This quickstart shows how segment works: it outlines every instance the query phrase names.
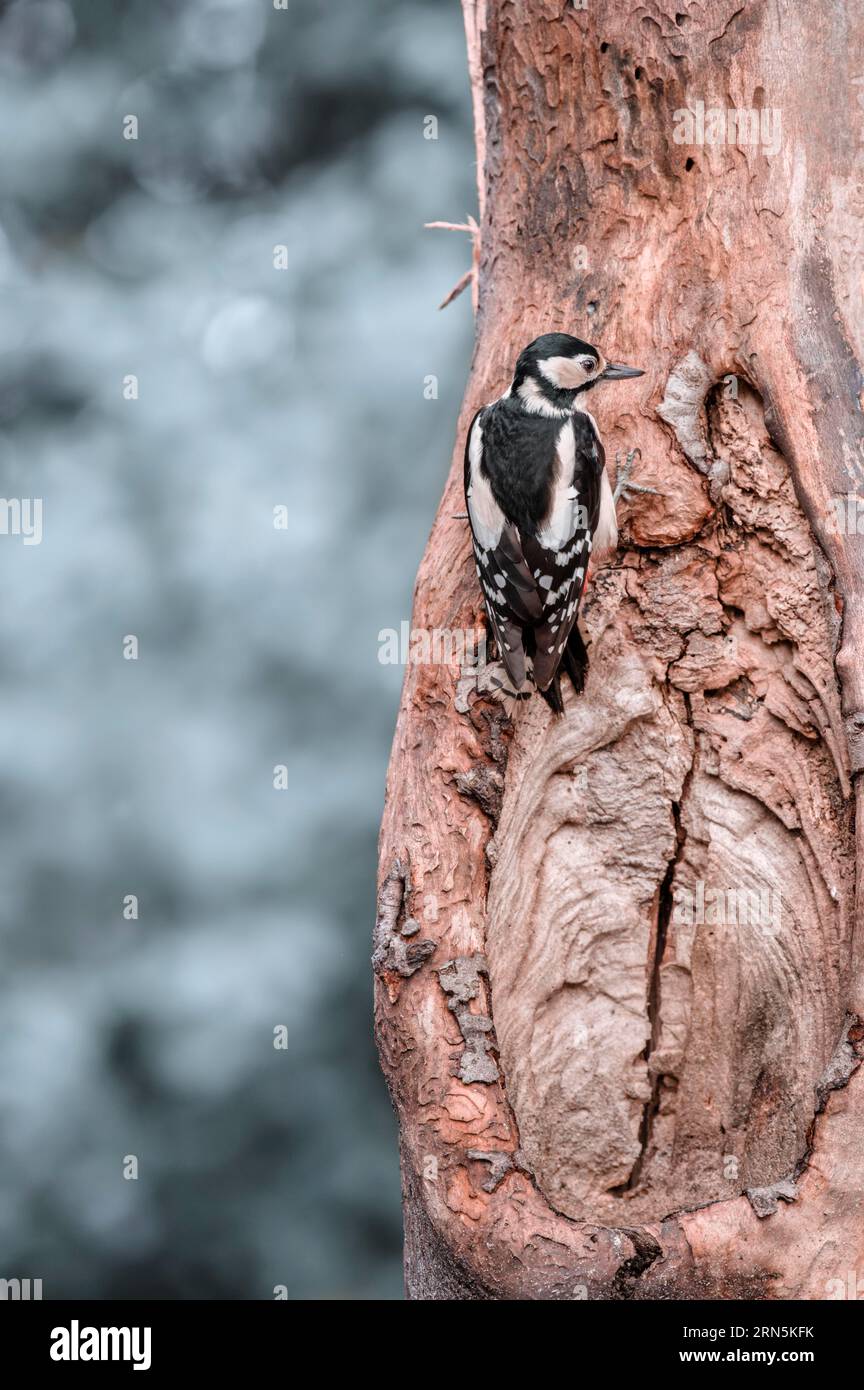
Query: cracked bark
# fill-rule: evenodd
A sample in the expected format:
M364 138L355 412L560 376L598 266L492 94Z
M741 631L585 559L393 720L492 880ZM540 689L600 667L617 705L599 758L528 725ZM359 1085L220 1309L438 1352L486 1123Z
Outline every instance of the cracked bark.
M556 0L464 0L480 169L477 346L450 477L417 582L414 627L473 628L481 614L459 493L461 445L472 412L506 385L517 349L542 330L565 328L648 370L639 390L609 386L595 408L610 458L618 447L641 448L640 478L665 494L623 510L620 553L595 579L584 611L593 661L585 693L557 723L536 700L511 724L460 671L441 666L408 668L394 745L381 838L382 906L376 938L376 1025L383 1066L400 1118L406 1218L406 1282L412 1298L826 1298L832 1281L864 1267L864 1121L861 838L864 749L864 557L860 535L837 535L833 500L864 485L861 418L860 107L849 55L862 50L862 13L848 1L825 11L812 0L702 7L615 5L595 14ZM702 98L707 106L779 109L784 143L774 156L752 146L676 146L672 113ZM748 890L772 910L756 927L729 923L729 891ZM846 100L830 104L794 74L827 69Z

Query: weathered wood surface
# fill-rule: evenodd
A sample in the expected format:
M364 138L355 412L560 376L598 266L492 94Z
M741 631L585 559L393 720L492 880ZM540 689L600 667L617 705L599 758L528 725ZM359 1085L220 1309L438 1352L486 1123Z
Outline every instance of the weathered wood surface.
M464 629L482 621L461 496L461 443L472 412L506 386L518 348L544 330L568 330L647 370L642 381L599 388L591 402L608 449L639 447L638 477L664 493L624 507L620 552L595 576L585 614L592 664L586 691L557 723L538 699L511 724L480 694L456 701L457 669L409 666L393 749L381 841L384 924L379 934L376 1016L380 1052L402 1125L409 1295L422 1298L823 1297L864 1260L864 1073L860 1073L862 990L861 802L864 760L864 536L837 533L835 497L862 492L862 114L855 57L863 52L864 12L850 0L827 9L815 0L701 6L617 3L580 10L561 0L465 0L481 179L477 343L451 474L416 585L414 627ZM674 113L697 103L779 113L780 146L676 144ZM688 901L744 889L761 895L768 912L754 925L680 920ZM410 971L398 937L408 915L421 927Z

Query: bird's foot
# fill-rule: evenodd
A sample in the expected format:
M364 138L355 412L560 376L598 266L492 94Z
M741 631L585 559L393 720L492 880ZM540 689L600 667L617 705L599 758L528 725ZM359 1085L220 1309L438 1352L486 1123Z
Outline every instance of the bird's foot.
M533 687L528 681L519 691L515 688L502 661L491 662L463 666L457 687L456 708L459 713L467 713L469 708L468 695L475 693L480 696L489 698L503 705L506 713L512 719L515 710L527 700L533 691Z
M632 482L631 477L634 461L637 454L641 459L641 451L637 448L628 451L622 464L619 451L616 451L616 485L613 495L613 499L616 504L622 496L626 502L628 493L635 492L659 496L663 495L656 489Z
M534 687L528 680L519 688L515 687L502 661L496 661L488 664L478 677L477 686L478 691L489 694L492 698L500 701L510 714L518 703L529 699Z

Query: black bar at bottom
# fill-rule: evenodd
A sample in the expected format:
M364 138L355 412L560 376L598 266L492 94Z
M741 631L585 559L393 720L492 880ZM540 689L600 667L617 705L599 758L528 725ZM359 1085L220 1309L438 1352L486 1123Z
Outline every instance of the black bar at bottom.
M346 1355L362 1357L368 1371L383 1349L379 1341L424 1336L422 1311L417 1303L388 1313L386 1338L374 1337L375 1322L356 1330L362 1340L340 1338L340 1306L332 1301L309 1327L309 1303L271 1302L8 1302L0 1303L0 1342L5 1366L61 1378L72 1376L98 1377L101 1370L156 1379L185 1371L224 1376L236 1372L275 1370L294 1374L299 1353L304 1360L318 1348L332 1368ZM548 1335L560 1331L568 1343L556 1343L556 1356L566 1347L575 1372L591 1364L617 1374L630 1369L661 1374L671 1367L691 1368L758 1365L772 1374L801 1366L824 1375L853 1361L860 1343L861 1311L846 1300L818 1302L574 1302L566 1312L559 1308L541 1329L529 1313L526 1325L511 1321L497 1342L498 1323L463 1323L457 1307L433 1324L437 1332L485 1333L483 1359L511 1345L515 1333L523 1353L545 1360L551 1348Z

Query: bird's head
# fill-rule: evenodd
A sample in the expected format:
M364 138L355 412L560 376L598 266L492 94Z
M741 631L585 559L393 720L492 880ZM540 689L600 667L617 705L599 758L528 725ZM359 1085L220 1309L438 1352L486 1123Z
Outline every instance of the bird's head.
M638 377L645 374L639 369L608 361L599 349L575 337L561 333L549 333L538 337L519 354L511 391L522 399L527 408L542 411L544 404L558 410L572 408L576 396L592 389L600 382Z

